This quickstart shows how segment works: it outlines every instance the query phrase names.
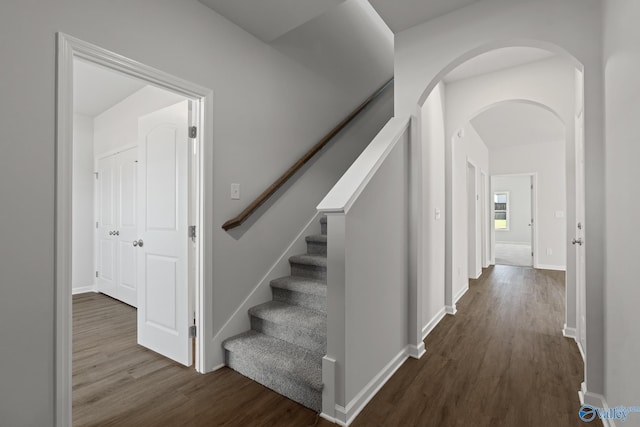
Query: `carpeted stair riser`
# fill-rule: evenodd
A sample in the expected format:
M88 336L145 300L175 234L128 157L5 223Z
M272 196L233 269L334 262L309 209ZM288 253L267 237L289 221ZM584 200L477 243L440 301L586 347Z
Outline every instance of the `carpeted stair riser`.
M319 235L317 236L307 236L306 238L307 246L307 250L308 254L319 255L327 256L327 248L326 235Z
M309 308L314 310L326 312L326 296L313 295L279 288L272 288L273 300L303 307Z
M311 266L303 264L297 264L291 263L291 269L292 275L304 277L319 280L326 281L326 268L315 266Z
M327 235L327 218L328 217L324 216L320 218L321 230L321 234L326 235Z
M311 351L321 358L326 354L326 337L308 330L304 328L296 327L296 325L284 325L251 316L251 330L289 342Z
M270 285L272 289L273 300L308 308L326 313L326 304L327 286L323 282L301 277L288 276L272 280Z
M232 352L226 351L226 364L232 369L278 393L291 399L319 413L322 408L322 396L321 392L297 383L292 379L282 376L278 378L266 374L267 370L261 366L259 357L251 358L240 356Z

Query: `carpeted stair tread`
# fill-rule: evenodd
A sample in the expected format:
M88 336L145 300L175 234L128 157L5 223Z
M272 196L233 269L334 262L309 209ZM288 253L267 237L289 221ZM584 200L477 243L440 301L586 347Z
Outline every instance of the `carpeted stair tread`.
M319 234L321 235L312 235L306 236L306 242L311 243L309 242L318 243L322 243L326 244L327 242L327 235Z
M318 311L277 301L271 301L255 306L249 309L249 315L277 324L290 324L300 328L304 328L320 334L325 334L326 328L326 314Z
M318 391L322 391L322 358L310 351L290 343L253 331L249 331L224 341L223 346L227 351L239 354L245 358L249 358L254 361L256 370L268 371L274 376L286 377ZM252 377L251 373L240 372L245 375Z
M309 254L303 254L299 255L296 255L289 258L290 263L305 265L315 267L319 267L326 268L327 264L327 257L323 255Z
M319 296L326 297L327 293L327 287L325 283L321 281L303 277L289 276L279 278L271 281L271 287L296 292Z

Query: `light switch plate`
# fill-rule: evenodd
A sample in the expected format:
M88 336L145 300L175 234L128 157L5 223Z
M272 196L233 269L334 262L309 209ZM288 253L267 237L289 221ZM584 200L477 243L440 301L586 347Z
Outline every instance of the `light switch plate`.
M231 186L230 195L232 200L239 200L240 198L240 184L236 183L232 183Z

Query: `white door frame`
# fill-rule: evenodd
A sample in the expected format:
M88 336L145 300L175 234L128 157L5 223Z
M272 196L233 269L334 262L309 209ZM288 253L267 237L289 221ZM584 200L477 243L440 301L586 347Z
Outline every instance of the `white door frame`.
M57 83L56 127L55 260L55 399L55 426L60 427L72 426L72 291L71 287L72 239L72 224L73 104L73 60L79 58L145 81L150 84L181 95L190 100L197 106L195 120L198 127L198 135L195 141L199 155L198 187L200 191L197 227L198 233L196 263L196 283L195 292L196 320L198 327L196 366L197 372L205 372L207 364L207 337L212 318L211 304L205 304L212 296L212 257L213 133L213 92L209 89L199 86L62 33L57 33Z
M490 176L490 188L489 195L491 202L490 207L492 221L490 222L491 236L491 246L490 250L491 254L491 263L495 265L495 222L493 221L494 215L494 209L493 196L494 192L493 179L495 177L509 177L530 176L533 187L531 191L531 213L533 222L532 225L533 228L531 246L533 254L532 263L532 268L538 268L538 213L538 195L537 191L538 187L538 172L526 172L524 173L502 174L495 174Z

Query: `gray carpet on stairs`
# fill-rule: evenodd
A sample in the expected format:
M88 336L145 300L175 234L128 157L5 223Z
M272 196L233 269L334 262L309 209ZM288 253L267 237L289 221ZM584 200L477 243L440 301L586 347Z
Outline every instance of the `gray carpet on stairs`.
M225 340L223 346L227 365L238 372L307 407L320 412L322 404L322 358L326 353L326 216L320 219L322 234L307 236L307 253L290 257L291 275L271 281L273 300L249 309L252 330Z

